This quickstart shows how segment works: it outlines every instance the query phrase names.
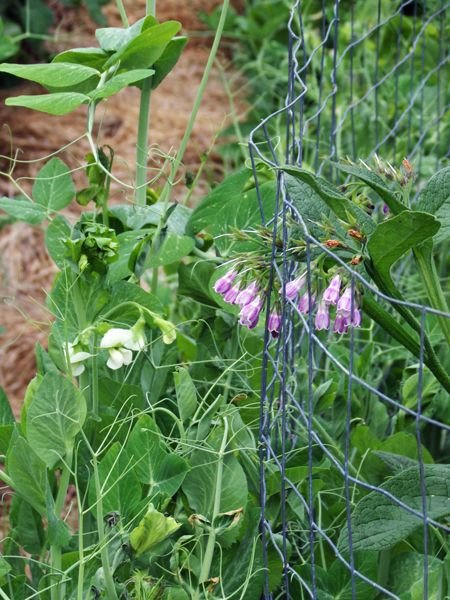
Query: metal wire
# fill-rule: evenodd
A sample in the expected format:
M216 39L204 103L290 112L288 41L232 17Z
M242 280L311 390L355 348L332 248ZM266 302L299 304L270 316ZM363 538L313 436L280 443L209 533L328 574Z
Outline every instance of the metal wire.
M308 2L294 1L287 26L289 33L289 74L284 107L265 117L250 134L249 145L258 196L260 187L256 166L259 160L277 169L277 194L275 215L265 214L259 198L263 225L274 228L268 302L276 279L283 291L294 270L288 251L291 225L295 223L303 232L308 296L312 297L313 258L321 251L347 272L352 292L352 311L356 286L371 293L386 309L395 304L409 309L419 317L418 358L411 357L410 365L417 374L417 404L406 407L398 397L387 393L376 378L359 375L358 358L365 345L365 333L353 329L338 341L315 332L312 310L303 315L295 302L282 299L282 325L279 338L273 342L268 331L269 305L267 311L262 373L259 442L261 487L263 563L266 574L264 600L321 598L324 558L332 556L348 571L346 598L358 599L362 582L373 590L372 598L400 598L390 587L391 582L366 573L354 544L352 515L356 498L373 492L422 524L423 572L423 598L428 600L430 583L430 529L447 534L450 528L430 514L427 498L423 426L427 426L448 437L450 426L427 412L424 404L426 332L430 320L438 316L449 319L450 315L427 305L388 297L313 235L289 193L281 166L288 164L304 167L338 183L343 179L329 163L346 157L368 159L376 154L398 165L405 157L414 162L419 184L448 161L450 94L447 81L448 45L444 18L450 5L443 0L409 0L396 4L376 0L374 15L358 18L367 3L363 0L314 0L315 13ZM397 418L410 418L415 433L420 503L408 502L384 488L367 481L353 463L354 398L364 398L368 406L385 406L388 423L386 431L392 431ZM333 528L324 526L317 466L319 456L327 462L337 481L334 493L345 499L346 549L344 553ZM314 395L326 364L326 372L340 377L343 393L343 429L336 438L327 433L327 424L317 412ZM268 473L280 473L280 501L278 526L270 516L275 512L268 493ZM303 486L289 478L289 466L300 447L307 473ZM282 564L283 574L280 586L271 586L268 574L275 555ZM286 135L283 143L275 142L275 133L283 117ZM276 260L276 239L283 241L281 262ZM296 507L299 518L292 522L292 506ZM432 29L434 44L426 42Z

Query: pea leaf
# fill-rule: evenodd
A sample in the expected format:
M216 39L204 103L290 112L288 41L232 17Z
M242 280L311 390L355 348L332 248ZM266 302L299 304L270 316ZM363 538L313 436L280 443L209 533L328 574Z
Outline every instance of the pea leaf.
M58 267L63 268L66 262L65 256L67 248L66 249L65 240L69 239L71 235L71 228L67 220L61 215L57 215L50 223L47 228L45 235L45 241L48 253Z
M91 99L87 95L75 92L56 92L56 93L40 95L23 95L9 98L4 102L8 106L16 106L23 107L53 115L59 116L70 113L84 103L88 103Z
M155 72L151 69L133 69L135 70L120 73L109 80L106 83L103 87L90 93L91 98L97 101L101 99L105 99L117 93L124 88L128 86L151 76Z
M130 536L130 542L132 547L138 556L143 553L150 550L171 535L181 527L181 524L176 522L172 517L167 517L163 514L157 511L151 503L147 513L136 528L131 531Z
M2 387L0 387L0 425L12 425L16 422L10 405L6 394Z
M102 70L104 64L108 56L104 51L99 48L93 47L89 48L76 48L60 53L53 58L52 63L62 63L60 62L79 64L93 68L97 70Z
M45 493L46 485L46 468L45 464L33 450L25 438L21 436L18 436L12 444L8 452L6 461L7 471L12 480L15 491L25 500L38 512L43 516L46 511Z
M74 441L84 422L86 415L86 403L83 395L77 387L68 379L59 373L49 372L44 377L27 411L26 424L27 438L32 448L50 469L66 454L69 448L73 447Z
M125 46L141 32L145 18L142 18L130 26L125 28L109 27L97 29L95 35L102 49L107 52L115 52ZM153 17L150 17L151 22L155 21Z
M62 88L78 84L93 76L100 77L100 72L91 67L78 64L57 62L56 63L25 65L21 64L5 63L0 64L0 72L11 74L24 79L38 83L46 87L48 86Z
M135 465L135 472L140 482L150 486L150 497L154 498L160 494L172 497L179 489L189 469L188 463L181 457L169 452L162 434L152 418L145 414L138 421L133 429L126 446L127 453Z
M352 525L352 538L354 551L364 550L380 550L390 548L413 533L417 529L423 526L423 519L408 512L385 496L374 491L360 500L353 511L351 519ZM446 465L428 465L424 465L426 494L427 514L429 518L436 519L450 514L450 467ZM380 487L394 496L404 504L421 513L422 509L422 501L419 468L415 466L405 470L384 483ZM341 552L348 552L348 530L345 525L338 540L338 547Z
M41 223L47 216L47 211L37 203L32 202L25 198L16 198L14 199L4 197L0 199L0 209L1 209L16 219L20 220L33 225Z
M155 73L152 78L152 89L155 89L171 71L178 61L187 42L187 38L183 36L179 36L172 39L167 46L159 59L155 62L153 66Z
M193 453L191 460L191 469L184 482L182 488L188 499L190 507L196 512L211 520L213 513L214 501L216 492L220 492L220 505L219 512L223 513L246 507L248 492L246 476L238 460L231 454L227 454L223 459L223 466L222 481L218 480L219 455L209 451L199 450Z
M124 71L146 68L150 67L160 58L169 42L174 37L181 27L180 23L173 21L168 21L161 24L148 28L112 55L105 65L106 68L120 62L120 69Z
M147 266L152 267L164 266L178 262L184 257L190 254L195 247L195 243L194 239L188 236L181 236L169 233L169 234L165 236L161 245L153 256L149 255L149 259L147 262Z
M180 416L183 421L190 419L194 414L198 405L196 388L187 369L183 367L178 367L177 371L174 372L174 379L177 399L177 403Z
M125 521L135 516L135 511L141 500L141 487L129 457L125 452L120 443L116 442L109 449L98 465L101 488L101 493L104 511L105 513L112 512L118 512ZM96 503L98 499L95 487L95 481L91 479L89 491L89 501L91 505L91 509L95 515L96 509Z
M33 187L33 199L40 205L46 208L50 212L57 211L65 207L70 203L74 196L76 191L69 169L59 158L55 157L46 163L39 173Z

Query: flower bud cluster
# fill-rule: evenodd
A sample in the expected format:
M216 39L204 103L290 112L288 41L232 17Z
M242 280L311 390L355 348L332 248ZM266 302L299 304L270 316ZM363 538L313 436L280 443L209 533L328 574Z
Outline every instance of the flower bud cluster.
M286 283L284 287L280 289L280 293L285 299L294 303L300 313L306 315L315 310L314 322L316 330L327 330L332 329L334 333L342 334L347 332L350 326L360 327L361 321L361 315L356 296L349 285L341 292L342 280L339 274L334 275L317 302L317 292L306 289L306 280L307 276L305 272ZM241 288L238 270L232 269L216 281L213 289L223 297L224 301L241 307L239 318L240 324L252 329L256 326L264 306L266 293L255 278ZM268 329L274 339L279 336L282 325L282 319L277 301L275 307L271 312L268 319ZM330 314L331 307L336 307L333 324Z

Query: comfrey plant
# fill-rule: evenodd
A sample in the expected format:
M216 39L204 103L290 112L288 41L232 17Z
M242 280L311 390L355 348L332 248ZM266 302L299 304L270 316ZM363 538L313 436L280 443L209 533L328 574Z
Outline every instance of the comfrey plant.
M244 230L230 230L230 253L228 270L215 282L214 289L227 303L240 305L239 322L250 329L256 327L265 307L271 306L267 324L272 337L278 337L282 321L283 305L292 304L303 317L314 311L313 323L317 331L329 330L336 334L345 334L352 328L361 328L364 314L377 323L416 356L420 355L420 324L402 302L404 297L393 281L390 270L398 260L412 252L431 307L443 313L448 311L446 300L435 268L432 247L444 239L448 219L446 187L449 175L448 167L437 173L421 191L413 209L411 205L415 179L413 168L405 158L399 170L376 156L373 167L343 163L333 166L360 181L352 185L345 194L320 177L295 167L285 167L285 185L293 206L290 238L285 248L281 240L273 237L273 232L252 223ZM450 389L450 380L429 339L425 333L425 363L446 389ZM391 298L391 306L405 322L398 322L352 273L368 278L386 297ZM276 275L270 284L274 264L279 274L285 269L283 255L297 272L284 285ZM439 314L437 318L446 341L450 342L449 320ZM306 273L307 243L310 251L310 277ZM262 201L268 206L268 199L264 192L271 184L265 183L262 190ZM203 209L197 209L201 220ZM314 201L308 199L305 189ZM304 225L299 225L299 215ZM275 246L275 256L271 258Z

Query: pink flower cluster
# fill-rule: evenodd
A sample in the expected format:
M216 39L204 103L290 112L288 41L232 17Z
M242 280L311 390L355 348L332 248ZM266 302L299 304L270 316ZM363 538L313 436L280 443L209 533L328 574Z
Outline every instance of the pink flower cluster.
M223 297L224 301L231 304L235 304L241 307L239 323L251 329L255 328L264 305L264 293L260 291L258 283L255 281L250 282L245 288L241 289L238 285L234 283L238 274L236 270L231 270L222 277L217 280L214 286L214 290Z
M361 323L361 314L354 296L352 300L352 291L351 287L347 287L340 296L341 280L340 275L335 275L326 289L319 304L315 319L315 326L317 330L330 329L330 317L329 310L331 305L336 305L336 314L333 327L333 331L340 334L347 333L349 326L359 327Z
M352 298L352 287L346 287L341 295L341 277L337 274L331 280L328 286L323 293L318 305L315 317L315 326L316 330L330 329L331 322L330 311L332 305L336 306L336 313L333 326L333 332L341 334L346 333L350 326L359 327L361 323L361 314L355 297ZM240 324L252 329L256 326L264 306L265 292L261 290L257 281L252 281L242 289L236 281L238 274L237 270L231 270L217 280L214 286L214 290L223 297L225 302L241 306L239 318ZM299 312L306 315L315 308L316 300L316 294L307 290L298 298L300 293L306 282L306 273L303 274L288 282L280 292L286 299L297 302L297 307ZM276 308L270 314L268 320L268 329L274 339L279 336L282 323L280 311Z

